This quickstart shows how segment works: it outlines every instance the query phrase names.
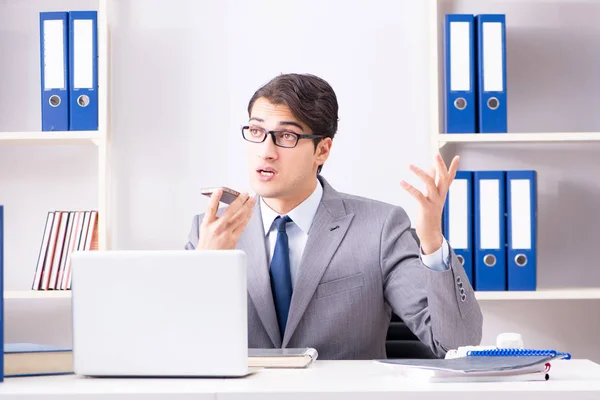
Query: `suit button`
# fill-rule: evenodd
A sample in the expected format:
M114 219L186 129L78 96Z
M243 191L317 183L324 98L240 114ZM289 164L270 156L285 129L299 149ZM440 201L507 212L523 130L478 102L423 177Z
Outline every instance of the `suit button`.
M463 292L463 294L461 294L461 301L464 302L466 301L466 296Z

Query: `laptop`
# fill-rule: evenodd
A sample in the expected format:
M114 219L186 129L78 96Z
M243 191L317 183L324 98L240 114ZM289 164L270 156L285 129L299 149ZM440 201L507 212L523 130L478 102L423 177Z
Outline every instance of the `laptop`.
M75 374L88 376L171 377L238 377L247 375L253 371L248 368L246 256L243 251L138 250L122 251L77 251L71 255L72 283L73 364Z

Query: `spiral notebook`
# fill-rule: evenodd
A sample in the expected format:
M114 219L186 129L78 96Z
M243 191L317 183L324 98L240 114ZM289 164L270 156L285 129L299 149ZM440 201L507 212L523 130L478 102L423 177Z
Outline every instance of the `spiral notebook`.
M489 350L469 351L466 357L462 357L450 359L414 359L378 360L380 362L398 367L404 375L412 377L424 377L430 380L447 381L505 381L528 380L549 380L550 361L571 358L570 354L558 352L554 350L510 349L491 349Z
M549 356L553 358L570 359L571 355L565 352L559 352L555 350L545 349L531 349L509 348L494 348L496 349L473 350L467 351L466 355L470 357L476 356L495 357L503 357L514 356L521 357L544 356L548 357Z

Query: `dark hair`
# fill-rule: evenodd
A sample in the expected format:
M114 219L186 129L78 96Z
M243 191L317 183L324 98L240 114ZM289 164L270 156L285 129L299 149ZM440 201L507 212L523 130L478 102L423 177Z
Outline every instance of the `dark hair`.
M274 78L256 91L250 100L248 106L248 112L250 116L253 105L258 98L264 98L274 104L282 104L288 107L295 117L310 128L313 134L318 134L333 139L337 131L338 123L338 105L335 93L330 85L324 79L308 74L283 74ZM321 139L314 139L315 150ZM322 170L322 164L318 169L317 174Z

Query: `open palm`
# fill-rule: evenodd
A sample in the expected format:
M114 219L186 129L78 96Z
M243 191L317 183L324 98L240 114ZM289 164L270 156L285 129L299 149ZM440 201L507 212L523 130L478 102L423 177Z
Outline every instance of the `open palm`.
M410 168L425 184L425 193L423 193L405 181L401 182L402 187L412 196L418 201L419 205L415 226L416 232L419 238L423 252L427 254L434 252L441 247L443 238L441 227L441 222L443 210L447 194L450 186L455 177L458 166L459 156L455 156L452 161L449 170L447 167L441 155L437 154L434 168L427 172L416 166L411 165Z

